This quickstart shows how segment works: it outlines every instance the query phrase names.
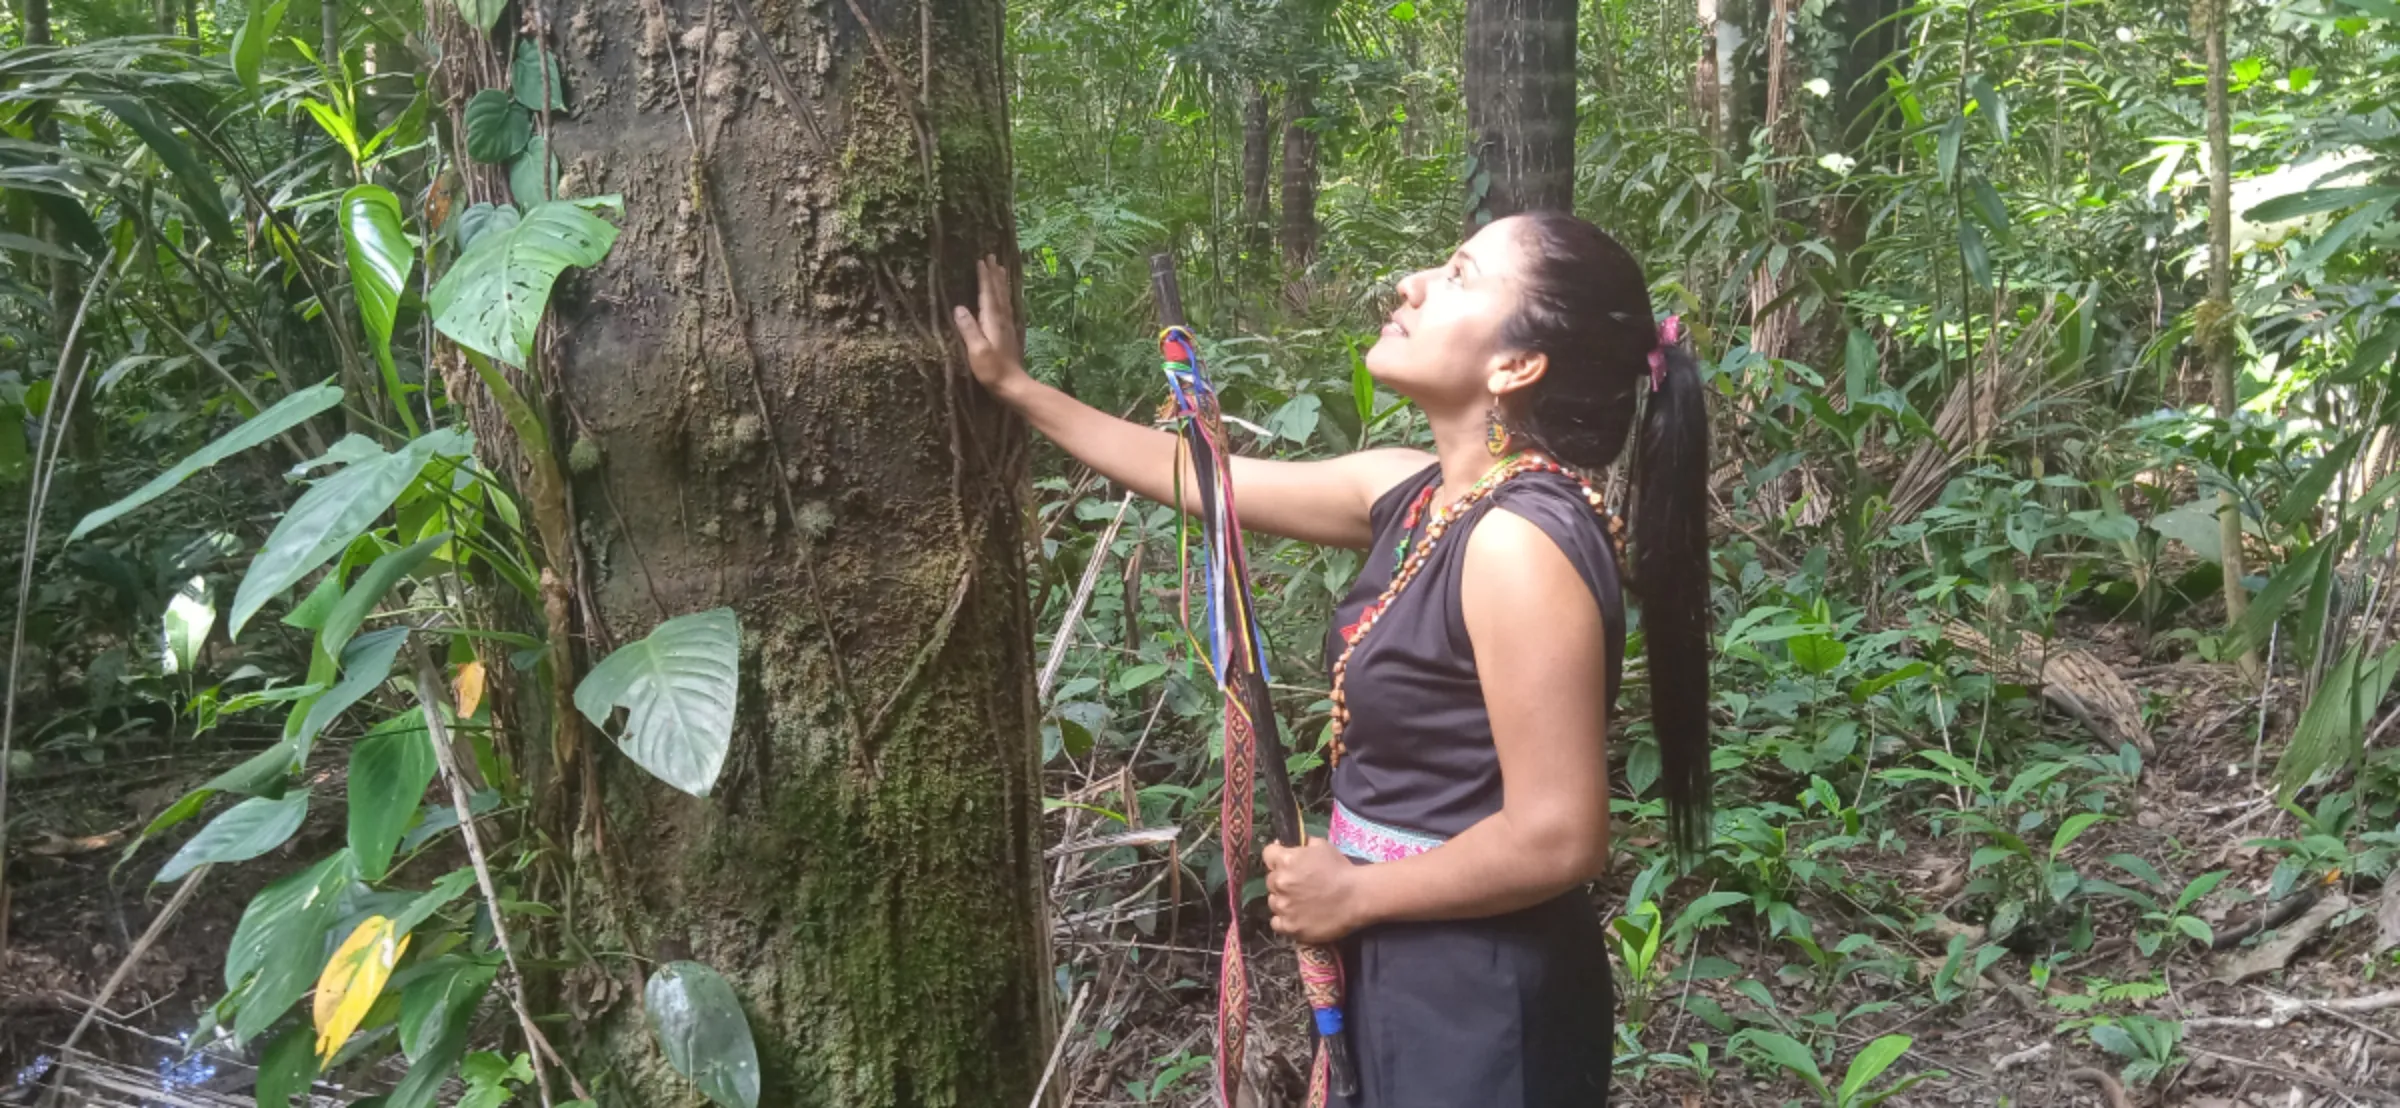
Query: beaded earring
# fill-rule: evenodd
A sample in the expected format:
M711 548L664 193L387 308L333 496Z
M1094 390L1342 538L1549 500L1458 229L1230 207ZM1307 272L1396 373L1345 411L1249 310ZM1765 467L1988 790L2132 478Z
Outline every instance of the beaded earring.
M1507 453L1512 436L1505 424L1497 401L1487 411L1487 451L1495 458Z

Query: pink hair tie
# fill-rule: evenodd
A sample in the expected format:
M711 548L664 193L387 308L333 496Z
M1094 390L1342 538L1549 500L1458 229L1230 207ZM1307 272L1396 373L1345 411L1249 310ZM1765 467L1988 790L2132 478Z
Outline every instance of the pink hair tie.
M1680 341L1683 335L1679 315L1669 315L1658 327L1658 345L1650 351L1648 357L1651 391L1655 393L1662 387L1665 373L1665 348Z

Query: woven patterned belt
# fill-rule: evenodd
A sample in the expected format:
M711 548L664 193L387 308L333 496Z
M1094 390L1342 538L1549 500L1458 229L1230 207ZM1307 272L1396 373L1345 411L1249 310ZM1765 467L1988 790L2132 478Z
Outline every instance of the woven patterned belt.
M1328 833L1336 849L1350 857L1370 862L1387 862L1425 853L1447 841L1441 837L1394 827L1364 818L1337 801L1334 806Z

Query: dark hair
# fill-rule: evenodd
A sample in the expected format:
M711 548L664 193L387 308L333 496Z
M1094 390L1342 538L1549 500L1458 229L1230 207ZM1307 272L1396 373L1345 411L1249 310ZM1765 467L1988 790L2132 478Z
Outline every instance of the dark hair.
M1680 343L1661 344L1642 267L1622 245L1590 222L1563 212L1528 212L1510 218L1521 226L1526 248L1519 311L1502 329L1507 345L1547 356L1548 369L1509 414L1509 425L1566 466L1597 472L1614 463L1634 425L1637 405L1645 399L1635 457L1630 539L1649 667L1649 701L1672 843L1689 856L1707 841L1710 799L1710 583L1706 496L1710 454L1706 402L1693 355ZM1663 377L1652 391L1651 352L1663 354Z

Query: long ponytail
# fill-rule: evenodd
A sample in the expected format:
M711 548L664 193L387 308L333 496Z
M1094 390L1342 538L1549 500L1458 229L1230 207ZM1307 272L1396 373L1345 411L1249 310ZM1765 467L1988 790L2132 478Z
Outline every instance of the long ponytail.
M1633 437L1632 587L1638 597L1649 659L1650 704L1672 844L1688 858L1705 845L1710 825L1710 577L1707 496L1710 448L1705 395L1693 355L1671 331L1663 335L1653 317L1647 283L1634 256L1597 226L1567 213L1538 211L1508 217L1527 234L1526 267L1518 309L1503 327L1504 343L1547 355L1551 365L1511 419L1548 453L1571 466L1596 472L1613 464Z
M1636 441L1631 543L1648 661L1650 714L1661 762L1660 786L1666 803L1670 843L1687 857L1696 855L1709 838L1711 798L1710 665L1710 577L1707 498L1710 440L1705 397L1694 356L1678 342L1662 343L1663 371L1647 398Z

